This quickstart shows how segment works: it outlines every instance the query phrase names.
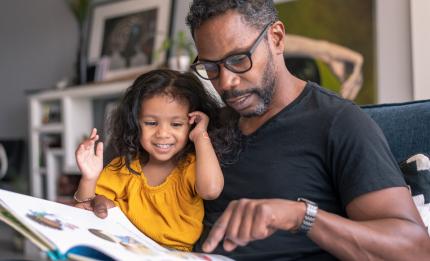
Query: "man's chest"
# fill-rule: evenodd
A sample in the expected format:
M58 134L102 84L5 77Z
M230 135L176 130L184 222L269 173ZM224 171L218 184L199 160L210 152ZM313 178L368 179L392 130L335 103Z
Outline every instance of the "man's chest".
M223 194L231 200L241 198L276 198L295 199L299 196L303 196L304 191L311 193L320 191L331 190L331 180L326 168L326 164L319 154L313 151L302 148L298 148L294 150L287 149L275 146L270 149L266 147L256 150L250 153L243 152L236 164L223 168L225 183Z

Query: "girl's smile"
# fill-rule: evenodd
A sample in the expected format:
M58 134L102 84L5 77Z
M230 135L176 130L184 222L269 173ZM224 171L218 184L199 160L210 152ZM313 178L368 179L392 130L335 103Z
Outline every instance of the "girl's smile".
M167 153L173 148L174 144L154 144L154 147L155 145L157 151L162 154Z

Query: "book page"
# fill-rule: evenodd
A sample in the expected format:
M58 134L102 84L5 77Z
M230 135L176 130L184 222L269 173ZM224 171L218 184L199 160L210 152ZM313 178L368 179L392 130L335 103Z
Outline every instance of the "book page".
M120 209L116 207L109 210L107 219L101 219L95 216L93 212L33 197L2 190L0 190L0 205L34 233L44 239L51 244L55 245L60 253L65 254L71 252L75 255L85 255L82 251L89 248L95 249L106 254L111 257L118 260L232 260L224 257L204 254L190 253L167 249L161 246L143 234L130 222Z

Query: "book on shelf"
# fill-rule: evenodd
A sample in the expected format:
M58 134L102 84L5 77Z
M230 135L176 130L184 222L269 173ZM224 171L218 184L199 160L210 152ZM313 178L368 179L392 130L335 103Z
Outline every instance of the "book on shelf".
M108 218L102 219L95 216L93 212L50 201L0 189L0 220L16 230L42 250L52 260L174 260L232 260L224 256L190 252L183 252L163 247L138 230L117 207L109 209Z

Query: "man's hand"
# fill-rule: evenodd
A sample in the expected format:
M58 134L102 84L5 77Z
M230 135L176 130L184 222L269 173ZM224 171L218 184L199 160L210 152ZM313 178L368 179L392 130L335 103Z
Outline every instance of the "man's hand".
M93 211L96 216L103 219L107 217L108 214L107 209L115 207L114 202L101 195L96 195L95 198L90 201L82 202L83 203L78 203L74 206L76 207L88 210Z
M245 246L251 241L267 238L279 229L294 231L298 229L301 224L305 214L306 206L303 202L299 202L287 200L275 199L254 200L246 199L242 199L238 201L232 201L214 225L202 247L205 252L212 252L220 242L224 239L223 246L226 251L232 251L238 246Z

